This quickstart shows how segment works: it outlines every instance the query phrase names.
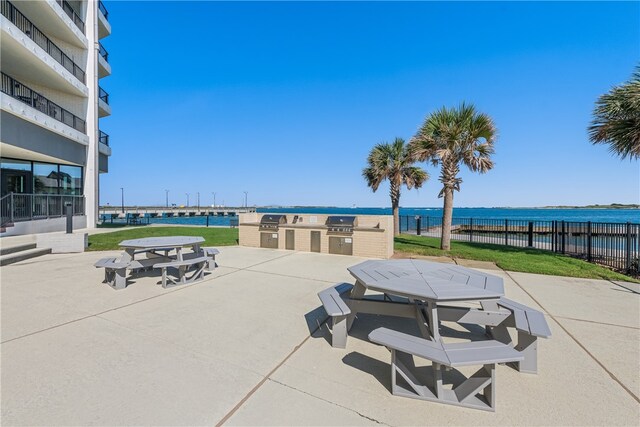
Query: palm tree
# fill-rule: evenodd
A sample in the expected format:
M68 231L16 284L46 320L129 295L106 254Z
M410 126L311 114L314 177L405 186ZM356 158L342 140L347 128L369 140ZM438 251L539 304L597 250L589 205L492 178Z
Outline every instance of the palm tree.
M368 166L362 170L362 174L366 181L368 186L375 192L383 181L388 180L390 184L390 195L394 221L394 236L399 235L399 204L401 187L403 184L409 189L421 187L423 183L427 181L429 177L427 172L418 167L413 166L414 160L411 155L405 142L402 138L396 138L393 143L380 143L373 147L367 159Z
M640 66L638 66L629 81L612 89L597 100L593 115L592 125L588 129L592 144L605 143L610 145L609 150L623 159L628 156L632 159L640 159Z
M448 108L444 107L428 116L425 121L409 144L411 154L419 161L429 161L435 166L440 165L441 171L439 179L443 186L438 197L444 197L442 228L441 250L450 250L451 229L454 191L459 191L462 179L458 177L461 162L474 172L484 173L493 168L493 163L490 157L494 150L493 145L497 132L492 120L488 115L477 112L473 105L463 103L457 108Z

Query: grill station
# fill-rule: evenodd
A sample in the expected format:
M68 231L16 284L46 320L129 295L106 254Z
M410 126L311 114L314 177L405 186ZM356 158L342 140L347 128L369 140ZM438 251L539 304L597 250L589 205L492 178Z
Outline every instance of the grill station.
M326 225L328 230L328 234L336 234L351 235L353 234L353 230L357 225L357 217L353 216L329 216L326 221L325 225Z
M260 233L260 247L267 248L278 249L279 245L279 234L278 232L280 225L287 223L286 215L264 214L261 219L259 227Z
M278 231L280 224L286 224L287 220L286 215L280 215L266 214L261 217L259 229L262 231Z
M351 237L357 224L357 217L353 216L328 216L325 224L327 228L328 240L329 243L328 252L332 254L351 255L353 254L353 238Z

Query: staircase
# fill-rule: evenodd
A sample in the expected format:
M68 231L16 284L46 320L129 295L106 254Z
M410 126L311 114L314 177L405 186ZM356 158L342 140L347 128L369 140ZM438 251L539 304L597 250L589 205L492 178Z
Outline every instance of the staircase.
M3 246L0 250L0 266L3 266L51 253L51 248L37 248L35 243L27 243L6 247Z

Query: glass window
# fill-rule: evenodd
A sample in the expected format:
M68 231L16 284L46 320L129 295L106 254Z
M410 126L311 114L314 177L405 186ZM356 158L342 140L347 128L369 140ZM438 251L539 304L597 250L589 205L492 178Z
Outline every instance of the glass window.
M34 193L39 194L58 194L58 165L42 163L34 163L33 167L34 189Z
M59 176L60 190L61 194L72 195L82 195L82 168L78 166L74 166L60 165L59 170Z
M0 159L0 172L1 194L3 196L10 193L31 193L32 178L31 169L31 162L27 161L10 159Z

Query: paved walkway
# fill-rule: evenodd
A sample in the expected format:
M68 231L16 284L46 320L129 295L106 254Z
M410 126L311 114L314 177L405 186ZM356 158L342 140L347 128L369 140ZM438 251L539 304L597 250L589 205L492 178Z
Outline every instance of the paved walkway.
M539 343L539 375L525 375L499 365L497 413L489 413L390 396L389 352L365 340L368 332L381 324L393 327L416 327L405 320L360 315L345 350L333 349L328 345L325 316L315 293L339 281L352 281L345 268L363 260L351 257L235 247L221 248L220 268L197 284L165 290L158 285L159 277L141 277L124 290L116 292L102 282L102 272L92 267L94 261L111 253L50 255L1 268L2 425L379 425L637 425L640 418L640 294L607 281L544 276L490 270L505 278L507 296L545 311L554 337ZM468 332L457 325L442 330L451 339L464 338Z

